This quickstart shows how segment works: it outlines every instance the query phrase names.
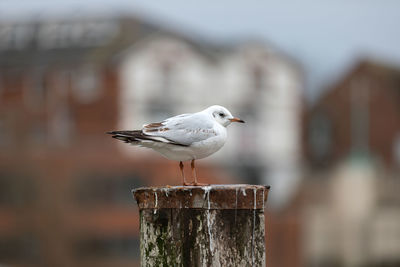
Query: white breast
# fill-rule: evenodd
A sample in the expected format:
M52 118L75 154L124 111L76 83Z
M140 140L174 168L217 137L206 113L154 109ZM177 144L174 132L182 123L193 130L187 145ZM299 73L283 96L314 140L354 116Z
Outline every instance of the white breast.
M186 161L195 159L201 159L209 156L216 152L223 147L227 138L227 132L226 128L220 125L216 125L215 128L217 134L214 136L202 141L192 143L190 146L180 146L168 144L158 143L160 144L155 144L151 148L155 150L161 154L165 157L171 160L180 161Z

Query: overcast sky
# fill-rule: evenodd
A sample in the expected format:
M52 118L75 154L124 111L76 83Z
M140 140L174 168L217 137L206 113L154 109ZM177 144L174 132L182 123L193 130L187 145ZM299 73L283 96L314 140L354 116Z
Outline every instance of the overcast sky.
M285 0L267 1L257 0L235 1L230 0L204 1L175 0L171 1L97 0L66 0L0 1L0 20L10 17L28 19L34 16L45 16L129 13L142 15L187 33L217 41L239 40L248 38L264 40L271 43L303 65L308 83L306 94L312 99L325 87L349 68L354 61L365 56L400 66L400 1L394 0L337 0L333 1L323 0Z

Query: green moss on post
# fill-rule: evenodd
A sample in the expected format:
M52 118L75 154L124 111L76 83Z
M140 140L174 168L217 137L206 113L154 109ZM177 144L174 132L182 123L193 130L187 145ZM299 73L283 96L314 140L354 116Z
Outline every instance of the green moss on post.
M265 266L265 232L264 205L267 199L269 187L250 185L212 185L201 187L152 187L135 189L134 194L140 209L140 234L141 266Z

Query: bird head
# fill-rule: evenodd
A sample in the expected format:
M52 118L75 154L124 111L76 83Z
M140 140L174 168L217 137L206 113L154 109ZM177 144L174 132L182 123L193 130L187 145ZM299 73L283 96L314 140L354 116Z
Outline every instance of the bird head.
M225 127L226 127L233 122L237 122L244 123L244 121L238 118L233 116L227 109L221 106L215 105L206 109L207 112L212 115L213 118L220 124Z

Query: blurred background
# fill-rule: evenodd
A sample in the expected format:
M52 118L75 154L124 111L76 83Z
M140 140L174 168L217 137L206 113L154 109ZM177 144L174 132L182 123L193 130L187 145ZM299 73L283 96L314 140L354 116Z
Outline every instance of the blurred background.
M230 125L228 143L216 154L197 163L200 182L268 184L272 186L267 207L267 265L272 267L321 266L400 266L400 21L398 1L315 1L204 1L195 4L179 0L158 2L114 0L62 1L39 1L0 1L0 266L139 266L138 211L130 189L147 185L179 185L181 180L177 163L166 160L156 153L122 144L104 134L108 131L140 128L144 123L158 121L173 115L199 111L213 104L225 105L233 114L245 120L245 125Z

